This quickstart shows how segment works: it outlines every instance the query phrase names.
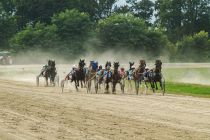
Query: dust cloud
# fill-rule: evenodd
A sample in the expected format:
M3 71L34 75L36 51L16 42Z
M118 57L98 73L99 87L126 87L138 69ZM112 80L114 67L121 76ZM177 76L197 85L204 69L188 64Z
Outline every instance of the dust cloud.
M166 81L173 82L188 83L210 85L210 63L170 63L168 55L163 55L159 57L153 58L150 57L144 53L140 54L138 53L121 50L116 51L110 50L106 51L102 53L94 51L89 51L84 54L77 57L78 58L71 59L63 56L59 56L52 53L45 52L38 50L31 51L19 53L13 57L14 65L8 66L0 66L0 79L8 79L18 81L30 82L35 83L35 78L40 72L42 66L46 64L49 59L54 59L56 62L56 66L60 79L62 79L71 71L72 65L76 64L77 65L80 59L85 59L86 64L89 65L89 61L94 60L98 61L100 65L104 66L107 61L115 62L120 62L120 67L124 67L124 68L128 69L130 61L135 63L138 67L140 59L145 59L149 68L154 68L155 59L161 59L163 63L163 74Z

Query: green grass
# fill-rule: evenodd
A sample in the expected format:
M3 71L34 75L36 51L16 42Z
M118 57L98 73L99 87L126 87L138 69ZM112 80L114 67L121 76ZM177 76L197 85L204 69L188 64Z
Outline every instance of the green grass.
M191 96L202 97L206 97L210 98L210 86L202 85L194 84L190 84L178 83L168 82L170 83L166 83L166 92L170 94L184 95Z

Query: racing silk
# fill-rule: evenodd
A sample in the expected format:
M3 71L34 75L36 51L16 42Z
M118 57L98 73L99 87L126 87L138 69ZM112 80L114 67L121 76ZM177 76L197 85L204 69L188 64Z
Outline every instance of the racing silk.
M102 70L98 69L97 71L97 75L101 75L102 74Z
M46 71L48 68L48 66L47 65L44 65L41 70L41 71L40 75L44 75L44 71L45 73Z
M68 74L66 78L69 80L73 80L73 77L75 73L75 70L73 68Z
M92 65L92 69L96 71L97 71L98 67L98 62L96 61L94 61L90 64Z
M132 80L133 78L133 74L134 70L129 70L127 71L128 75L128 80Z
M107 70L105 70L104 73L104 78L111 78L112 74L112 72Z
M120 77L124 77L125 75L125 71L124 70L120 70L119 75L120 73Z

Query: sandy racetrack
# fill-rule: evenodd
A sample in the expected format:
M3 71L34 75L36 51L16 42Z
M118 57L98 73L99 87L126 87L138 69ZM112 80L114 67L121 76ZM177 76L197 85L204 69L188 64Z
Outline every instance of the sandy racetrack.
M210 100L208 99L191 97L167 95L168 96L152 95L127 95L95 94L87 94L83 91L77 92L69 92L66 90L64 94L60 94L61 89L57 87L35 87L33 83L23 82L3 79L5 80L0 80L0 139L24 139L28 140L39 139L47 139L51 140L56 139L93 139L97 140L110 139L126 139L144 139L148 140L155 139L178 139L182 140L185 139L206 140L210 139Z

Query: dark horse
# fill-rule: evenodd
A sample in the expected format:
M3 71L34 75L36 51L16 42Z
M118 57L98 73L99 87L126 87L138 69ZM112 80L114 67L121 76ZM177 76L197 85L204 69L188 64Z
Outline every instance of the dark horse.
M112 93L115 93L116 91L116 84L119 83L120 84L122 93L124 93L124 85L125 87L124 81L124 77L121 77L119 70L118 72L119 65L120 67L119 62L114 62L114 70L112 76L112 86L113 84L112 89Z
M109 61L107 61L105 65L105 70L103 72L103 79L105 86L105 92L108 93L109 87L109 83L112 82L112 75L111 66L111 62Z
M78 91L79 84L79 80L81 82L81 86L83 89L83 82L85 85L85 72L86 74L84 67L86 64L85 65L85 60L82 60L80 59L78 67L74 72L72 75L72 81L76 82L75 83L76 90Z
M39 77L44 77L46 82L46 85L44 86L48 86L48 77L50 80L50 85L51 83L54 87L55 85L55 80L57 73L55 65L55 61L53 60L48 60L48 65L43 66L43 67L40 74L38 75L36 81L38 87L39 85ZM58 81L58 75L56 80Z
M151 72L149 73L152 73L148 75L151 75L149 76L152 82L152 83L151 85L154 93L155 89L158 90L157 82L158 83L159 81L162 92L163 96L165 93L165 81L161 71L162 69L162 64L161 60L156 60L155 63L155 68L151 70Z
M134 76L135 85L136 91L137 96L139 91L139 86L144 79L144 74L146 65L146 61L144 60L140 60L140 64L138 68L136 69L135 69L134 73L133 77Z

